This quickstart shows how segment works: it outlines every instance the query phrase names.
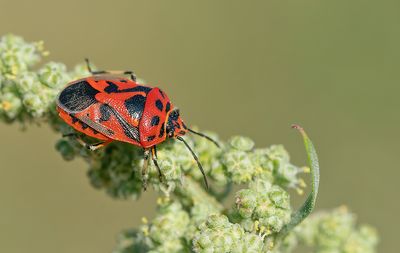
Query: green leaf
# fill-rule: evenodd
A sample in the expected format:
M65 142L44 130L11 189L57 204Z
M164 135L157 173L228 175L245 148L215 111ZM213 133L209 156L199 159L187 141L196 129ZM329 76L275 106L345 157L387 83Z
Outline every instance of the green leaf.
M307 154L308 162L311 170L312 182L312 187L311 192L304 203L299 210L292 214L291 221L282 229L277 238L282 239L295 227L303 221L306 217L310 215L313 210L315 206L316 201L318 192L320 177L319 165L318 158L316 151L312 142L309 138L305 132L303 128L297 125L292 125L292 128L299 130L303 138L305 147Z

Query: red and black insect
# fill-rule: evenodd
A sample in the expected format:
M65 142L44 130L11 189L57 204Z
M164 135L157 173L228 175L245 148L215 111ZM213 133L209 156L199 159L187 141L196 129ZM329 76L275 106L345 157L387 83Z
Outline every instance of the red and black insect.
M89 144L73 134L81 144L91 150L95 150L114 141L126 142L144 148L144 163L142 171L143 175L147 174L147 168L150 156L157 169L162 181L162 173L157 161L157 154L156 145L162 143L168 138L175 138L183 142L196 161L203 175L206 186L208 188L207 178L197 156L182 136L189 132L193 133L208 139L218 146L216 142L209 137L186 127L179 114L179 110L173 106L166 93L156 87L150 87L138 84L133 71L92 71L88 60L86 59L88 69L92 75L88 77L71 82L60 93L57 100L57 109L61 118L68 124L78 131L102 141L95 144ZM122 75L130 75L130 79L118 77ZM145 188L147 182L143 182Z

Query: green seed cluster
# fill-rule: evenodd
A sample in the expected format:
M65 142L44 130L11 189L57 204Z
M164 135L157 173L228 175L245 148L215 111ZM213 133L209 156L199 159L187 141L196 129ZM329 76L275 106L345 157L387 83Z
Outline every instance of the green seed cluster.
M197 253L220 252L254 253L259 253L263 252L264 242L264 238L261 236L245 232L242 226L230 222L226 216L218 214L214 214L209 216L207 220L203 224L199 226L199 231L195 236L193 242L193 250Z
M104 191L113 198L128 199L137 199L143 192L143 180L147 178L148 186L161 193L156 216L150 221L143 219L144 224L138 228L122 233L119 238L115 253L170 252L232 252L237 253L254 252L289 253L300 243L314 248L316 252L370 253L375 251L377 240L374 230L366 226L356 227L353 215L341 209L319 214L309 219L289 233L287 237L281 238L279 234L291 220L292 211L288 189L294 189L301 194L306 185L299 175L309 172L308 168L294 166L290 161L287 151L280 144L265 148L257 148L252 140L246 137L236 136L225 142L221 141L215 133L204 132L220 143L221 148L201 137L189 134L184 138L197 154L202 164L210 184L209 191L204 188L203 176L200 172L195 161L184 145L177 140L168 140L158 146L158 160L163 174L160 182L158 171L150 160L147 176L142 176L143 152L140 148L124 143L113 143L102 149L92 152L81 146L74 137L60 138L55 145L56 150L67 160L78 158L84 159L88 165L88 176L93 187ZM55 109L55 101L58 93L68 82L89 75L84 64L79 64L70 72L63 63L50 62L43 65L35 66L49 53L44 50L42 42L30 43L15 35L7 35L0 38L0 121L8 123L18 122L24 125L31 123L47 123L61 135L75 132L59 118ZM230 208L225 208L221 201L230 196L234 196L234 205ZM232 195L232 188L236 184L242 188ZM97 140L83 137L86 142L93 143Z
M309 172L309 169L305 167L300 168L290 163L290 157L286 150L280 145L274 145L268 148L254 148L254 142L247 137L235 136L229 140L227 147L223 155L222 160L226 167L227 176L236 184L242 184L251 182L258 178L279 185L285 189L290 188L295 188L301 195L303 192L302 188L306 186L302 178L298 177L300 173L305 173Z
M275 233L278 233L282 228L282 227L290 221L291 212L289 194L278 185L272 185L270 182L257 179L249 184L249 188L240 190L236 193L235 202L236 206L232 215L232 219L241 224L246 231L255 231L263 234L266 236L271 236Z
M167 197L158 199L158 209L157 216L149 223L146 217L142 219L144 224L137 230L125 232L121 234L116 252L151 252L155 253L182 252L189 252L191 241L193 237L193 230L197 229L192 223L190 208L189 210L176 200L172 200Z
M50 111L54 109L54 104L55 98L62 87L74 77L87 75L88 73L84 73L78 68L71 72L67 72L65 65L61 63L49 62L36 71L32 70L33 66L49 53L43 49L43 42L27 43L20 37L12 35L5 35L0 40L0 118L4 121L10 123L17 121L24 123L28 121L33 121L40 122L47 117Z
M175 249L171 252L175 252L184 247L182 245L178 247L174 246L180 244L179 242L183 237L189 223L189 217L188 213L183 210L181 204L178 202L174 202L164 205L160 205L159 210L158 216L154 219L150 225L146 225L141 228L149 238L153 245L149 245L153 250L155 252L170 252L171 248Z
M356 218L354 214L350 213L346 207L341 207L329 212L322 212L314 214L301 225L295 229L295 233L299 241L315 249L315 252L322 253L334 253L338 252L349 253L370 253L375 252L378 238L375 230L369 226L365 225L358 227L356 225Z

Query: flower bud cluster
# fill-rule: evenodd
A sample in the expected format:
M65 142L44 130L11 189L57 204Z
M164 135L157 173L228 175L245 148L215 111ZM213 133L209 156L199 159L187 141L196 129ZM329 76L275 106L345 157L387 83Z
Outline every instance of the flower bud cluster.
M226 167L227 175L235 184L239 184L248 183L257 178L269 181L274 184L279 185L285 189L290 188L295 188L299 193L303 192L302 188L306 186L303 180L299 176L300 173L309 172L309 168L301 168L291 164L289 156L286 150L280 145L274 145L269 148L254 148L254 143L250 138L239 136L235 136L228 141L229 144L224 152L222 161Z
M200 226L198 231L193 240L193 250L197 253L216 252L259 253L263 252L264 245L262 236L246 232L239 224L231 223L225 215L215 214L209 216L207 220Z
M156 216L150 224L146 218L142 218L143 225L137 230L132 233L125 233L120 237L117 249L113 252L122 252L126 253L131 252L150 252L155 253L186 252L187 247L185 243L186 237L186 233L190 220L189 214L184 210L179 202L170 200L169 198L160 198L158 201L158 211Z
M356 226L356 218L354 214L349 212L347 208L343 206L329 212L322 212L316 213L307 219L298 227L294 231L300 242L314 248L316 253L332 253L336 252L353 253L371 253L376 252L376 248L378 240L376 230L366 225Z
M30 43L26 42L20 37L12 35L5 35L0 40L0 118L9 123L16 121L24 123L28 120L40 122L48 114L50 110L54 110L54 103L56 96L61 88L71 80L71 76L77 76L74 72L68 73L65 65L61 63L50 62L41 67L38 71L32 71L33 66L41 60L42 56L46 56L49 53L43 49L43 42Z
M257 179L249 184L249 188L243 189L237 192L235 198L235 207L231 214L232 220L241 224L246 231L251 232L255 232L267 237L272 236L280 231L290 220L292 209L291 211L289 193L277 185L272 185L269 181Z

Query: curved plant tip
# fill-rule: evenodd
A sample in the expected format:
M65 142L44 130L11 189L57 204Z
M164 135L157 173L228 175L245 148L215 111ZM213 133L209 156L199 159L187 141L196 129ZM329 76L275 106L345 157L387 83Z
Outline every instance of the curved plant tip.
M292 125L292 128L299 130L303 138L308 160L309 165L311 170L312 182L312 187L311 191L306 200L299 210L292 214L291 220L281 231L278 237L283 238L295 227L302 222L305 218L309 216L314 209L317 197L320 178L319 166L318 157L315 149L313 144L302 127L298 125Z

